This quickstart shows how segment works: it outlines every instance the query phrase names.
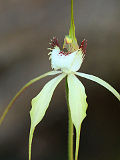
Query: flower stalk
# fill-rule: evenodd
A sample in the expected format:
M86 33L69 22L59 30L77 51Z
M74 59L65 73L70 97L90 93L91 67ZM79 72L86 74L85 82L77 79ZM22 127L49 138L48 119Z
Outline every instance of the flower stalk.
M66 97L67 101L68 113L68 160L73 160L73 123L72 122L70 109L69 104L68 98L69 94L68 96L69 93L67 80L67 76L66 78Z

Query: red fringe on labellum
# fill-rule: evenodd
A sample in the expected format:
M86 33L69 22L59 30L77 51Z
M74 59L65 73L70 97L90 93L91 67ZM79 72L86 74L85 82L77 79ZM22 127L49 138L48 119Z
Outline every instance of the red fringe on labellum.
M59 53L62 57L62 55L66 56L72 53L70 52L59 51L61 52Z
M81 43L80 47L78 48L81 49L82 49L83 57L85 56L86 52L87 44L87 40L84 39ZM54 38L52 39L50 44L52 48L53 46L53 49L56 45L57 46L60 48L58 41L58 39L56 37L52 37ZM66 56L72 53L70 52L59 51L61 52L59 53L61 56L64 55Z
M50 44L52 48L53 47L58 46L59 47L58 39L56 37L52 37L54 38L52 39Z
M56 45L57 46L60 48L58 41L59 40L55 37L52 38L54 39L52 39L50 44L52 48L53 46L53 49ZM62 57L62 55L66 56L70 54L70 52L59 51L61 52L59 53Z
M81 44L79 48L80 50L81 48L84 55L86 54L87 43L87 40L84 39L81 43Z

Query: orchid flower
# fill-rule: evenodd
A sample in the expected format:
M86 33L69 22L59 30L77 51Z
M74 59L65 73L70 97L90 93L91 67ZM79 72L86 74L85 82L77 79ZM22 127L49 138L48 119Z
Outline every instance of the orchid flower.
M0 120L0 124L2 122L8 111L9 110L16 99L23 91L23 90L29 86L33 83L47 76L52 75L50 76L60 74L54 78L47 83L45 85L38 95L34 98L33 98L31 103L32 107L30 111L31 123L31 125L29 137L29 160L31 160L31 148L33 136L35 128L40 122L43 118L50 103L53 94L56 88L61 81L66 77L67 91L67 98L69 110L70 111L71 121L74 126L76 130L76 143L75 160L79 159L78 158L78 155L80 136L81 125L83 121L86 116L86 112L88 105L86 100L87 96L86 94L84 85L82 83L77 77L78 76L82 77L95 82L101 85L107 89L117 97L120 102L120 95L113 87L103 80L95 76L79 72L78 71L80 68L84 60L86 52L87 42L85 39L82 41L80 46L78 45L77 40L75 36L75 28L73 14L73 0L71 0L71 24L69 32L69 35L65 36L64 41L63 47L64 49L62 50L59 45L57 38L55 36L51 41L51 46L49 49L50 51L48 55L51 62L52 71L46 73L32 80L23 87L15 96L11 101L2 116ZM73 158L72 155L70 160L74 159Z
M85 56L86 50L86 44L87 46L86 40L83 40L80 47L75 49L76 48L70 48L75 51L71 52L66 52L62 51L59 47L58 40L54 37L51 44L52 47L53 45L53 49L50 48L50 54L49 52L51 62L51 66L54 71L49 72L45 75L61 74L60 75L54 78L47 83L36 97L32 99L32 108L30 112L31 120L31 125L29 143L29 152L31 155L31 146L33 135L34 130L36 126L43 118L51 100L54 91L57 86L63 78L67 77L68 89L68 99L70 110L72 121L75 127L76 131L76 155L75 160L77 160L79 143L80 134L80 130L83 119L86 117L86 112L88 104L87 105L86 99L87 97L85 92L85 88L83 84L81 82L76 76L76 75L96 82L97 83L103 86L111 92L120 100L120 94L111 86L108 83L101 79L95 76L79 72L77 72L80 68ZM67 35L67 37L65 37L65 45L68 45L70 40ZM61 70L59 71L56 70Z

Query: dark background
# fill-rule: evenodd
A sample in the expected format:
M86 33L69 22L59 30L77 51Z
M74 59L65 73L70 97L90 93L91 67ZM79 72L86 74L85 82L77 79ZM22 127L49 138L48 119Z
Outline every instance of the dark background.
M49 41L53 36L57 36L62 47L64 36L68 33L70 21L70 1L64 0L0 0L0 114L1 114L11 99L20 88L27 82L37 76L51 70L48 54ZM108 82L120 93L120 0L74 0L74 11L76 30L76 34L79 44L85 37L88 41L87 54L81 69L81 72L92 74L102 78ZM89 105L87 112L87 116L82 125L81 140L80 146L79 159L84 160L120 160L120 108L119 101L109 92L104 88L93 82L80 78L85 86L87 95L87 101ZM65 97L65 81L63 81L57 88L52 99L50 106L43 120L37 127L34 134L32 153L32 160L67 160L67 123L67 109ZM53 77L48 77L34 84L23 93L16 102L4 121L0 128L0 160L28 160L28 139L30 124L29 110L31 109L30 100L37 95L47 81Z

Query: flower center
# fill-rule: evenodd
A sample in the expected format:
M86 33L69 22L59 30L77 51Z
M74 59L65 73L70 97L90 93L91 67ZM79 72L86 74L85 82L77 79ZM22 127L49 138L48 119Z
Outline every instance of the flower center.
M72 52L68 51L69 52L65 52L61 50L60 49L57 38L55 36L52 41L51 39L51 43L50 43L53 48L52 50L50 47L50 51L51 50L49 54L50 56L51 63L51 67L55 70L61 69L63 72L68 73L72 72L73 71L78 71L80 68L83 61L84 57L86 53L87 40L86 42L85 38L82 42L80 48Z

